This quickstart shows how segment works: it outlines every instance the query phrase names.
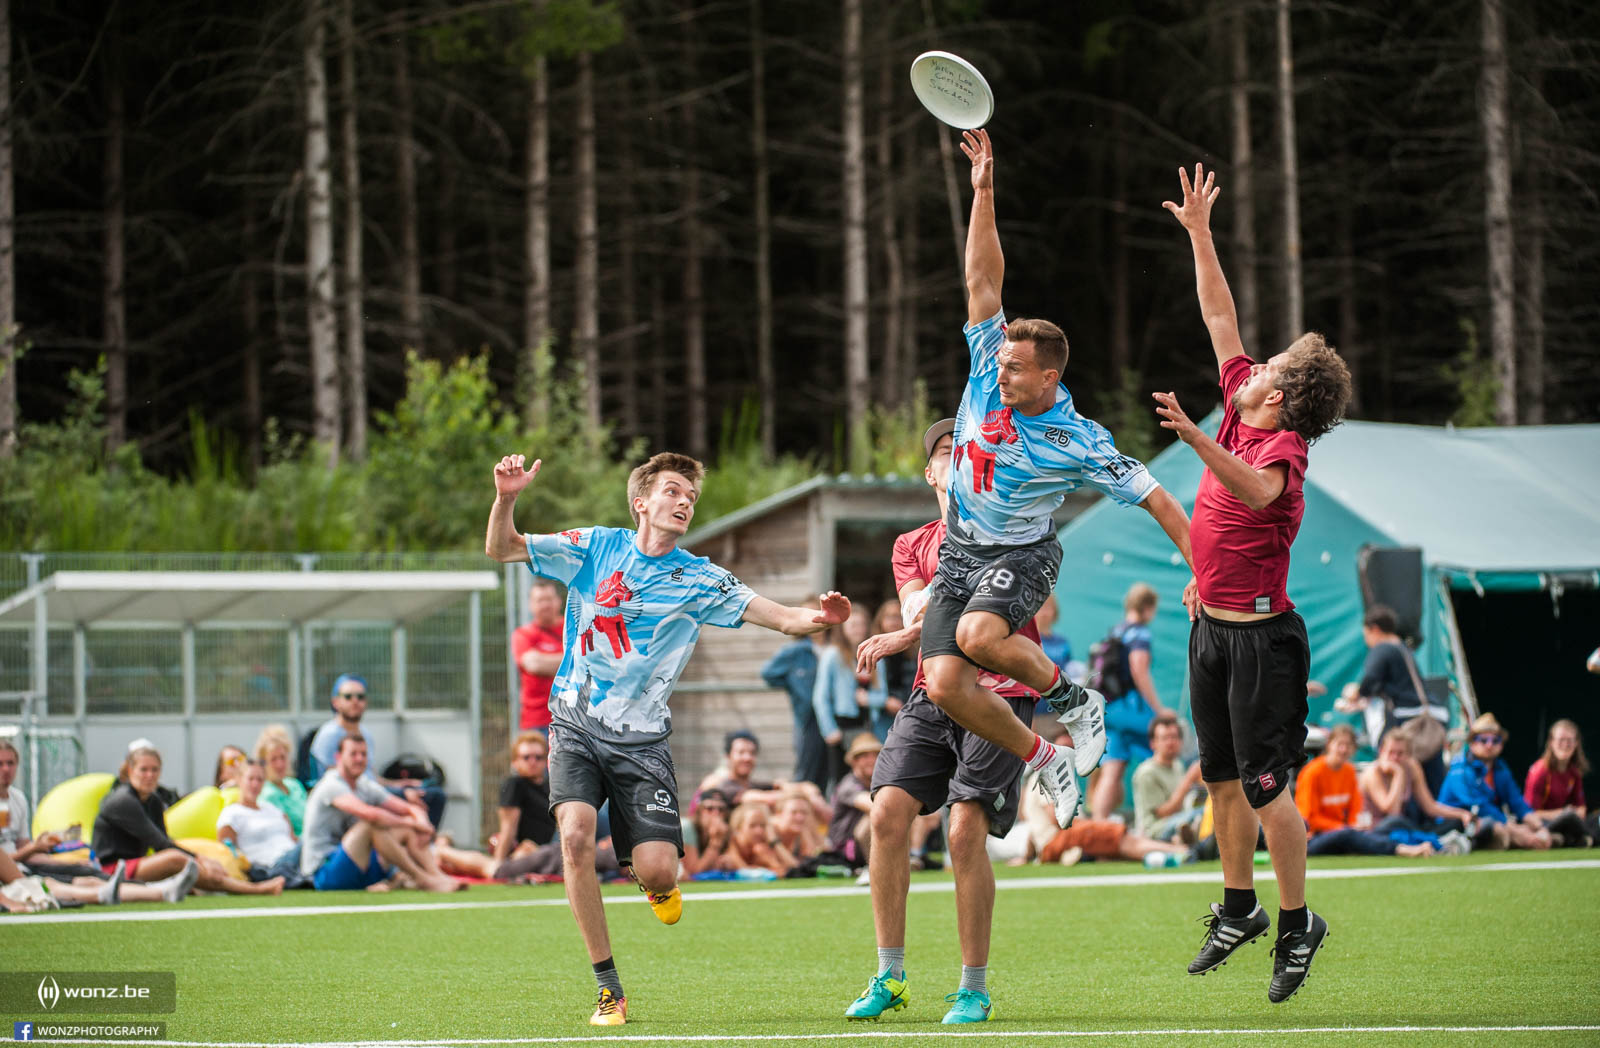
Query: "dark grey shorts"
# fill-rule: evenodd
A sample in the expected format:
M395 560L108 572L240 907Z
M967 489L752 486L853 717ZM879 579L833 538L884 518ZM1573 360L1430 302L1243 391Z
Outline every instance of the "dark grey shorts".
M1030 621L1048 598L1057 581L1062 555L1061 546L1053 533L1024 546L975 545L959 541L950 530L941 545L936 583L925 614L920 653L923 659L938 655L955 655L974 662L956 643L956 628L962 615L970 611L989 612L1005 619L1013 633Z
M550 809L553 813L562 802L579 801L598 808L610 800L609 816L613 843L619 865L631 865L631 848L644 841L670 841L682 856L684 850L677 796L676 778L670 748L666 740L625 746L608 742L583 731L552 724L549 736Z
M876 764L871 787L873 792L887 785L900 788L921 802L923 815L937 811L947 803L974 802L988 814L990 836L1002 837L1013 827L1019 810L1023 762L1013 754L965 730L933 703L922 689L916 689L898 713ZM1006 699L1020 719L1032 718L1033 697L1011 697Z

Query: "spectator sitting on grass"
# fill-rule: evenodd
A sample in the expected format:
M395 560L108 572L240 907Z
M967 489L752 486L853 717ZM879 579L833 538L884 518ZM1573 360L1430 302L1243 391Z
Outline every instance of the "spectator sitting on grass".
M247 756L239 747L229 744L222 747L219 751L212 785L219 790L232 786L237 786L241 767Z
M125 882L126 864L118 862L109 878L101 879L87 876L75 877L66 881L52 880L47 888L48 894L59 900L87 905L112 905L122 902L180 902L192 888L199 875L199 864L191 859L179 872L164 880L148 884ZM8 887L28 878L9 854L0 850L0 887ZM0 892L0 908L8 912L24 913L37 912L42 906L19 901ZM33 877L35 891L40 890L39 877Z
M105 872L112 873L119 862L126 862L125 871L127 878L154 884L181 872L195 857L172 841L164 829L165 806L155 793L162 766L160 754L154 747L142 746L132 749L120 768L117 782L103 800L93 825L92 849ZM257 883L231 878L217 861L199 857L199 873L195 884L202 890L244 894L280 894L284 883L281 877Z
M1474 821L1471 812L1438 803L1429 790L1422 765L1412 756L1410 737L1397 729L1389 729L1381 739L1377 758L1360 774L1359 781L1364 805L1369 808L1375 821L1374 832L1384 836L1398 829L1417 833L1441 833L1448 844L1452 833L1469 830Z
M260 797L265 781L264 765L254 759L247 759L239 776L239 800L224 807L217 819L217 840L230 845L250 864L249 877L253 882L281 878L287 887L310 887L299 871L300 846L287 817L275 807L260 804Z
M724 761L703 779L696 793L696 805L701 792L710 789L720 791L734 807L749 799L775 809L791 791L798 791L810 801L819 819L826 819L829 808L816 784L804 780L796 783L758 780L754 778L760 747L758 736L747 730L739 729L727 733L724 738Z
M844 858L854 870L868 865L871 845L871 783L882 744L869 731L854 736L844 756L848 771L834 787L831 813L827 833L827 851Z
M1200 768L1198 760L1186 770L1180 756L1183 743L1183 731L1177 715L1169 710L1164 710L1152 718L1146 735L1153 754L1137 766L1133 774L1134 833L1163 841L1170 841L1177 836L1186 836L1186 845L1195 842L1192 834L1202 815L1203 807L1187 805L1190 795L1200 783Z
M1531 765L1526 778L1523 798L1547 824L1556 846L1585 847L1592 843L1584 819L1587 808L1582 780L1589 770L1578 727L1571 719L1561 719L1550 726L1544 753Z
M1077 817L1067 829L1060 829L1055 820L1053 805L1036 785L1034 775L1024 779L1019 816L1028 825L1030 835L1040 863L1072 866L1082 857L1104 860L1114 860L1158 862L1163 865L1178 865L1188 857L1190 849L1182 844L1159 841L1130 831L1123 821L1116 819L1099 820L1082 816ZM1071 746L1071 736L1056 725L1059 734L1054 741L1057 746Z
M60 834L46 833L34 840L30 835L31 809L27 798L21 789L14 785L20 762L19 752L8 738L0 737L0 813L5 816L0 825L0 851L19 863L34 857L48 857L50 852L61 840Z
M729 844L723 856L722 868L727 870L766 869L780 877L784 876L795 866L795 861L775 838L771 824L771 810L764 802L747 800L735 809L730 820Z
M1472 723L1468 749L1450 765L1439 794L1439 803L1473 812L1479 820L1479 828L1473 842L1474 848L1485 849L1523 848L1541 850L1551 847L1552 839L1542 820L1517 789L1509 768L1500 757L1506 734L1493 713L1483 713Z
M330 701L335 715L318 729L311 745L311 753L319 780L334 763L339 741L348 735L365 735L359 724L366 711L369 696L367 682L358 675L345 673L335 680ZM412 779L386 779L371 771L370 764L366 775L395 796L409 803L424 805L431 826L437 827L444 811L446 796L441 788ZM369 756L372 750L371 742L368 738Z
M501 783L497 810L498 830L491 841L493 866L489 875L498 880L517 880L531 876L556 877L563 873L563 859L555 820L550 811L547 775L548 743L544 731L530 729L519 734L513 742L511 772ZM620 869L609 837L597 842L595 852L596 872L603 874L615 873ZM452 862L460 863L460 855L446 851L442 856L447 866Z
M1388 836L1357 828L1359 824L1370 824L1370 815L1363 815L1357 774L1349 760L1355 749L1354 730L1342 724L1331 729L1324 753L1306 764L1298 775L1295 797L1297 806L1308 827L1307 855L1345 854L1394 855L1413 857L1433 855L1437 850L1431 842L1398 844Z
M265 778L260 797L262 801L283 812L296 836L302 833L307 793L306 788L296 776L293 761L294 746L288 730L280 725L271 725L262 731L255 744L255 757L263 766Z
M402 801L365 776L368 760L366 739L358 733L341 737L333 766L316 785L308 798L300 871L313 880L317 890L386 890L390 871L384 863L399 870L413 885L433 892L451 892L463 887L441 871L428 847L434 832L422 808Z
M773 823L777 840L798 863L817 857L824 850L824 839L810 801L803 795L797 792L789 792L778 806Z
M682 860L683 871L689 877L723 868L722 863L728 848L731 831L728 822L732 807L726 796L714 788L701 792L693 816L682 819L686 851Z

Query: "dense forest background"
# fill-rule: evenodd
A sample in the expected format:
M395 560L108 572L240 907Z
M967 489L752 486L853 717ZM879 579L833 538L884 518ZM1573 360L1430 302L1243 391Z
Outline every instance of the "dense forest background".
M681 447L739 474L720 498L730 506L817 468L894 469L924 417L953 410L965 372L959 254L971 192L954 133L920 109L906 79L911 58L930 47L962 53L995 88L996 183L1009 312L1057 319L1073 344L1066 380L1084 411L1108 424L1126 450L1147 455L1161 442L1147 391L1175 388L1195 413L1218 399L1185 236L1159 203L1177 193L1176 167L1205 161L1225 188L1213 221L1252 353L1269 354L1307 327L1327 333L1357 376L1357 419L1500 424L1600 421L1600 5L1578 0L1044 2L1040 0L409 0L301 0L222 6L207 0L0 0L6 60L0 118L0 543L11 547L471 545L491 455L519 448L566 461L549 485L548 520L597 512L632 454ZM235 519L225 530L150 530L138 514ZM328 504L363 509L325 524Z

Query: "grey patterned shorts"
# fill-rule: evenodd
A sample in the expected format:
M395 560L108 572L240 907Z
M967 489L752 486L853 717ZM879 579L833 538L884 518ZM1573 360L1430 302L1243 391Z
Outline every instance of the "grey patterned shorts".
M948 531L941 547L936 586L925 613L920 656L925 659L937 655L954 655L973 661L956 643L956 627L962 615L970 611L986 611L1005 619L1014 633L1032 619L1055 587L1062 557L1062 548L1053 533L1023 546L994 546L963 543Z

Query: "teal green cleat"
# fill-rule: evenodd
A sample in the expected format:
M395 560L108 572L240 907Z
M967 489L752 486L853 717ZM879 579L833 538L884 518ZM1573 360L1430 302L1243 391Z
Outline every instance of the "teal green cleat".
M885 1013L905 1008L908 1002L908 975L903 971L900 980L890 977L889 970L885 969L873 977L860 997L846 1009L845 1018L852 1020L877 1020Z
M953 1002L951 1007L942 1020L942 1024L958 1024L984 1022L990 1020L993 1015L993 1009L988 995L974 990L962 989L945 997L946 1002Z

